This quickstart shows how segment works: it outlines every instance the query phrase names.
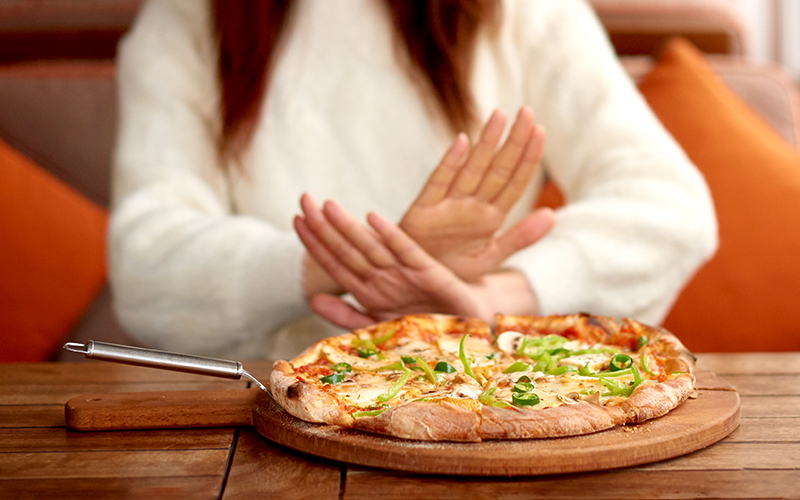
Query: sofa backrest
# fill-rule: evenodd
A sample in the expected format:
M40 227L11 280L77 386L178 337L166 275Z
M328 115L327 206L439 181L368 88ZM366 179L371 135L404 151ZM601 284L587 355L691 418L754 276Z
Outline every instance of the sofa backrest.
M659 51L666 41L677 36L688 40L705 53L744 56L751 55L751 33L748 23L742 16L738 0L589 0L603 23L619 55L651 55Z
M0 68L0 138L101 206L109 206L109 173L117 113L113 64L109 61L79 61L75 62L45 62L18 64Z
M0 4L0 62L6 63L19 61L68 59L73 60L108 60L114 57L118 40L131 24L143 0L2 0Z

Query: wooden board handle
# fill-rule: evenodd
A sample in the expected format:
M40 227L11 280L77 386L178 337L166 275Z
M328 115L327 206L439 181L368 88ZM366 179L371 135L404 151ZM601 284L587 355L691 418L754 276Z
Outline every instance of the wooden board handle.
M269 397L259 389L240 389L238 390L141 392L130 393L87 394L72 398L65 404L65 415L67 427L74 430L91 431L135 429L154 429L204 427L250 426L253 422L252 410L258 397Z

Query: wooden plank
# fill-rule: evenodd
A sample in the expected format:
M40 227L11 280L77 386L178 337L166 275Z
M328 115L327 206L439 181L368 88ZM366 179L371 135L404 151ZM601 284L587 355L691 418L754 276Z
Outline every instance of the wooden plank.
M800 396L745 396L741 398L741 417L745 418L766 417L800 417Z
M102 384L170 382L179 383L204 383L210 380L222 380L210 376L190 374L161 369L142 367L102 361L93 361L86 363L32 363L0 364L0 386L7 385L49 385L57 381L60 384ZM253 363L263 370L265 363ZM244 367L249 368L249 364Z
M800 353L794 352L782 352L780 353L735 353L713 354L697 354L698 361L697 365L698 369L704 369L724 376L730 374L744 375L751 374L800 374Z
M741 419L739 427L723 440L723 442L735 443L748 442L791 442L800 443L800 418L748 418Z
M228 450L193 450L141 451L124 450L120 451L20 453L0 453L0 478L29 479L52 478L108 478L198 476L224 476L229 455Z
M795 396L800 395L800 376L796 375L726 375L725 379L734 386L741 396Z
M723 441L706 448L681 457L641 467L650 470L722 470L800 470L800 461L796 458L800 456L800 442L782 443L730 443Z
M229 449L233 442L234 428L136 431L100 432L76 432L61 428L22 428L20 429L0 429L0 452L106 451L129 450L154 450Z
M369 500L377 498L430 499L442 500L472 498L488 498L500 500L527 498L567 499L586 498L605 500L624 498L628 500L718 498L797 498L800 471L659 471L623 470L604 473L558 476L510 478L488 478L460 477L454 480L445 476L427 476L409 475L366 469L348 469L343 500Z
M249 389L233 390L226 389L217 391L174 391L106 394L86 394L69 400L65 405L67 428L84 431L98 431L132 429L153 429L207 427L229 427L247 425L252 425L253 409L258 397L268 397L261 389Z
M51 404L47 405L14 405L0 406L0 428L27 427L62 427L65 425L64 412L64 406L61 404Z
M102 499L135 500L213 500L218 498L222 480L221 476L183 477L107 478L100 480L91 478L41 479L34 481L27 479L0 479L0 497L10 499L32 499L79 498L83 500Z
M160 391L203 390L244 389L248 385L244 382L232 381L210 381L207 377L203 383L155 383L81 384L65 384L0 386L0 401L5 405L60 404L65 404L68 400L80 395L98 393L145 392Z
M341 466L333 462L301 454L279 446L263 438L251 429L243 429L240 433L223 500L232 500L258 498L284 499L335 500L339 498L341 478Z
M36 363L0 364L0 385L35 385L42 384L49 385L56 381L62 384L83 384L104 383L108 384L142 382L181 382L185 383L207 381L208 377L156 369L98 361L89 363Z
M698 370L696 373L695 387L699 390L723 390L734 391L735 389L731 384L714 373L704 370Z

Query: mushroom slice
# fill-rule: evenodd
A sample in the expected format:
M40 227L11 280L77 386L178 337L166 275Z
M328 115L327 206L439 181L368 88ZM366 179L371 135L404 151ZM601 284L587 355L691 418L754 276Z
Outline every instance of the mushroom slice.
M497 337L496 342L499 349L505 353L510 354L516 353L525 335L522 333L514 331L507 331L502 333Z
M596 405L600 406L600 393L601 392L597 391L588 396L583 398L583 401Z
M576 400L569 397L573 394L577 395L577 393L571 393L571 394L566 397L560 394L557 395L558 400L565 404L574 404L578 402Z

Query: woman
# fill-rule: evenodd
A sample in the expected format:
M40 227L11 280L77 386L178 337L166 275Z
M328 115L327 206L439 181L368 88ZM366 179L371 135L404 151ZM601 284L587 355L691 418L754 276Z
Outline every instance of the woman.
M286 329L311 313L306 301L346 291L308 255L291 225L302 193L337 201L360 221L371 210L401 224L432 255L448 261L413 215L424 204L417 198L443 151L471 158L457 132L466 132L474 144L512 114L530 125L525 145L542 143L542 133L522 107L529 106L548 135L542 166L504 219L507 225L533 219L535 228L519 230L523 245L536 241L478 276L461 275L461 282L510 279L527 290L522 304L508 302L519 295L505 286L487 295L504 312L588 312L632 316L654 324L663 318L682 284L716 247L714 209L701 176L656 120L619 65L591 9L582 0L506 0L496 12L485 2L410 2L370 0L254 2L268 10L226 17L231 3L201 4L193 0L162 0L148 3L121 46L119 59L120 125L115 167L109 262L117 313L124 326L143 343L161 348L231 357L287 356L326 332L319 323ZM537 241L549 229L547 213L526 220L545 173L560 186L569 203L558 212L556 227ZM496 109L502 110L480 132L476 125ZM316 211L311 198L305 198L306 220ZM403 5L422 5L421 13L405 11ZM429 21L418 31L420 15ZM459 266L451 259L449 273Z

